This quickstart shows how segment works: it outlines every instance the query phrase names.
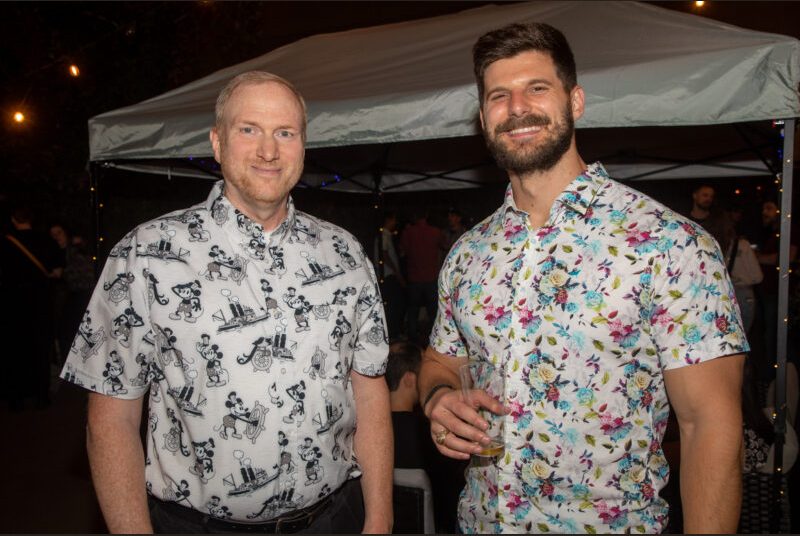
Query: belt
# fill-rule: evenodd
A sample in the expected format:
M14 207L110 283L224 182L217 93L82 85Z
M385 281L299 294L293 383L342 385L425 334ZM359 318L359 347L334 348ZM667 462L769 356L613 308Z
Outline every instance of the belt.
M168 514L185 520L189 522L203 525L208 528L210 532L243 532L266 533L295 533L308 528L330 505L334 496L341 491L341 487L336 491L330 494L320 501L308 507L290 512L286 514L263 523L240 523L222 520L188 507L182 506L174 502L161 500L152 496L148 498L157 503L158 507Z

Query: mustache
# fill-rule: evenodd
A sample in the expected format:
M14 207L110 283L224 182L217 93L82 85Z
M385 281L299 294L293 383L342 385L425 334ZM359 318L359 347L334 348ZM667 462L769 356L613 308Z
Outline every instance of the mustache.
M544 127L550 125L551 121L547 116L541 115L527 115L521 118L510 118L495 127L495 135L521 128L532 127Z

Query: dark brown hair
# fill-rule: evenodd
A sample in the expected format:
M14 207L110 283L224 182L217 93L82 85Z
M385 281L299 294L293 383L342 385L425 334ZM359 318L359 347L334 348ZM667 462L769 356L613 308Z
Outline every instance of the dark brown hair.
M545 23L515 23L486 33L477 40L473 48L473 56L474 72L478 88L479 101L482 107L484 95L484 75L487 68L496 61L513 57L523 52L532 51L547 53L554 63L558 76L567 92L571 91L577 84L577 77L574 57L566 37L557 29Z

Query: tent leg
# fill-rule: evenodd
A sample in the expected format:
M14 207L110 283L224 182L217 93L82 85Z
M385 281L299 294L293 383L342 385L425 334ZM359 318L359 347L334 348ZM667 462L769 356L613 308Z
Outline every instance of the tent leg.
M88 169L89 173L90 197L90 203L92 218L92 227L93 243L90 247L96 280L99 276L99 272L100 240L101 235L100 226L99 186L99 180L103 170L98 162L89 162Z
M796 119L784 120L784 135L782 156L781 215L778 264L779 268L777 349L775 402L774 477L772 494L775 510L772 516L771 532L779 532L781 520L784 514L781 507L781 495L784 472L782 465L787 416L786 407L786 378L789 282L790 272L790 261L789 257L791 228L793 175L794 157L793 153L795 136Z

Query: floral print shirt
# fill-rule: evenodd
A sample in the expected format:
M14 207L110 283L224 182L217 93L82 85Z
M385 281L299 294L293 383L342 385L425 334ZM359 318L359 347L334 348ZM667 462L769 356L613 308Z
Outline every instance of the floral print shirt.
M448 254L439 279L439 310L430 341L435 351L485 365L503 375L505 402L513 411L504 418L505 453L487 463L473 457L459 507L459 522L463 532L550 532L573 533L620 532L660 532L667 524L668 504L658 496L670 472L661 445L669 410L662 371L748 350L732 288L718 245L702 228L639 192L610 179L601 164L595 163L575 179L554 202L547 224L537 230L531 227L526 213L517 209L509 186L502 207L463 236Z

